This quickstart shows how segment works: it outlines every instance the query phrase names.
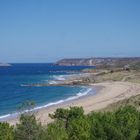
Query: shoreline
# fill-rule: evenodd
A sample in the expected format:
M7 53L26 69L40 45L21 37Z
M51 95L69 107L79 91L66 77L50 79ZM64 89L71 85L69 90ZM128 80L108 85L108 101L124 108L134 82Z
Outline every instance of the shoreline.
M57 108L68 108L74 106L82 106L84 109L86 114L92 112L92 111L96 111L104 108L108 106L109 104L114 103L121 100L129 98L132 96L134 96L140 94L140 84L136 84L127 82L103 82L105 83L90 84L89 86L95 87L95 88L99 89L96 94L89 94L86 96L84 96L75 100L73 100L61 103L56 105L41 109L36 112L35 113L36 118L43 124L47 124L53 121L52 119L48 117L49 114L54 112ZM10 125L16 125L14 124L18 123L18 118L13 119L7 120L8 123L10 123Z
M97 93L97 88L92 86L84 86L82 87L87 89L83 92L79 92L74 95L67 98L62 99L57 101L51 102L40 106L40 105L35 107L30 110L24 110L21 112L19 111L7 114L1 115L0 118L0 122L5 122L10 120L14 120L23 113L27 112L31 112L35 113L43 109L47 109L52 107L54 106L55 108L55 106L67 103L70 103L71 101L83 98L86 96L91 96L91 94L94 95Z

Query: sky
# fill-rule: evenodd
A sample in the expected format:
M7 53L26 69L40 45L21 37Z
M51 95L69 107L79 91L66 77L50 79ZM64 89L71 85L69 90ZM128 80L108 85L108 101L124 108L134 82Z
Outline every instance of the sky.
M0 0L0 62L21 63L31 62L41 63L50 62L54 62L60 59L65 58L76 58L99 57L129 57L140 56L140 0Z

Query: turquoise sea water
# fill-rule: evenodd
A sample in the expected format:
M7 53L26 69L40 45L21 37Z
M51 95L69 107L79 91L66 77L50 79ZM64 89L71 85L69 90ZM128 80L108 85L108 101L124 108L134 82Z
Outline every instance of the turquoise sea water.
M5 119L3 118L9 117L18 113L19 110L17 109L19 105L28 100L30 101L34 101L36 104L35 109L39 109L45 107L71 100L85 95L88 94L91 89L87 87L68 87L64 86L58 87L59 86L51 87L43 87L39 86L35 87L22 86L24 85L31 84L36 83L34 84L41 83L52 83L60 80L64 80L70 76L74 74L87 67L80 66L78 67L73 66L73 67L56 66L52 64L13 64L13 66L11 67L1 67L0 70L0 119Z

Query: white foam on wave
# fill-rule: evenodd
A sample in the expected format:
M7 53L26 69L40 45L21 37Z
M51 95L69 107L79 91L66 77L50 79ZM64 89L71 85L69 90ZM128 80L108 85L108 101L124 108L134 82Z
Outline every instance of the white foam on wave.
M62 81L66 80L66 76L64 75L57 75L59 76L55 75L53 77L55 80Z
M49 81L49 84L57 84L59 82L53 81Z
M63 100L60 100L55 102L49 103L45 105L36 107L33 109L29 111L32 111L39 110L40 109L48 107L59 104L64 103L64 102L72 100L77 99L83 96L85 96L92 91L93 88L88 88L86 91L77 93L75 96L72 96L67 98Z
M18 116L19 114L20 116L20 112L15 112L17 113L13 113L0 116L0 121L4 121L10 118L13 118Z
M0 116L0 120L1 119L5 118L10 117L11 114L7 114L7 115Z
M76 76L76 74L68 74L66 75L54 75L52 76L50 82L49 80L49 84L56 84L60 82L62 82L70 78L71 77Z
M47 82L50 84L56 84L62 81L65 81L66 79L66 75L53 75L51 79L53 79Z
M18 112L14 113L1 116L0 117L0 121L4 121L9 118L13 118L18 116L19 115L23 113L31 112L32 111L36 111L40 109L45 108L56 105L63 103L67 101L69 101L74 100L87 95L93 90L93 88L89 88L85 91L81 91L79 92L74 96L69 97L63 100L55 101L57 102L52 102L42 106L38 106L30 110L25 110L22 112Z

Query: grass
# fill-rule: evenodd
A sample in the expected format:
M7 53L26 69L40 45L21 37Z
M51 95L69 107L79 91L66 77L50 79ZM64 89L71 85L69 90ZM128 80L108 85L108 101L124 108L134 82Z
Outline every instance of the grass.
M93 77L95 80L95 82L99 82L112 81L124 81L136 83L140 83L140 71L136 71L132 70L134 71L124 71L110 72L99 75L95 77Z
M133 106L138 110L140 111L140 95L135 95L137 96L133 96L128 99L125 99L117 102L109 105L101 111L112 111L116 110L121 107L123 107L127 105L129 105Z

